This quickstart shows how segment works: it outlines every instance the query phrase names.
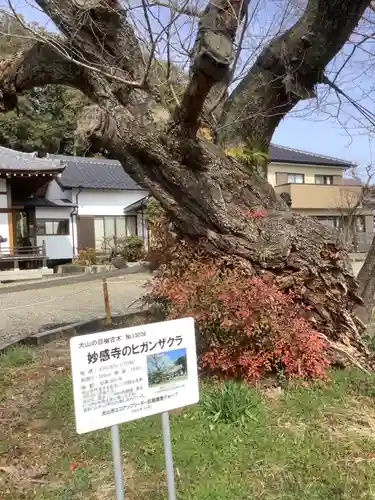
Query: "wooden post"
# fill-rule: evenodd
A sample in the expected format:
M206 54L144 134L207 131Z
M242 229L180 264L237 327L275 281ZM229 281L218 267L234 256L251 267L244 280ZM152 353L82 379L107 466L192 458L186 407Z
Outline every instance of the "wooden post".
M105 324L107 325L111 325L112 323L110 305L109 299L108 288L107 279L103 278L102 282L103 286L103 290L105 309L105 315L106 313Z
M42 264L43 269L47 268L47 260L46 243L44 239L42 242L42 253L43 257Z

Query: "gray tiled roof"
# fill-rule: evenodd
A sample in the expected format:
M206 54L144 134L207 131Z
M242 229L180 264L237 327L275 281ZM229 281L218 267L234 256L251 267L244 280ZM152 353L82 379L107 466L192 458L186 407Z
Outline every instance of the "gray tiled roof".
M60 162L54 159L48 158L38 158L35 153L26 153L20 152L0 146L0 170L23 171L52 171L56 170L58 172L62 170L62 167Z
M68 188L79 187L97 189L116 189L133 190L142 189L137 184L123 169L121 165L118 161L101 158L95 158L77 157L58 155L50 155L49 158L60 161L65 168L59 181L63 187ZM304 164L322 165L345 168L352 167L352 163L342 160L288 148L272 144L270 147L269 158L271 162L297 163Z
M100 158L68 157L68 156L57 155L52 157L58 159L65 168L58 182L64 187L67 188L79 187L97 189L114 189L135 190L142 189L123 169L119 161Z
M149 196L146 196L141 199L131 204L124 208L124 213L126 213L132 211L136 211L147 207L147 202L149 198Z
M353 167L355 165L348 161L331 157L320 155L299 150L285 147L279 145L271 144L269 152L269 158L271 162L290 163L307 164L347 168Z

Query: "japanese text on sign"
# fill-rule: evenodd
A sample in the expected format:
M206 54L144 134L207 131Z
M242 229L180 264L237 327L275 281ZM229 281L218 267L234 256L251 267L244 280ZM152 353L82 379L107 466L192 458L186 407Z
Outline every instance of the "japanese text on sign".
M150 341L137 344L126 345L123 347L115 347L111 349L106 349L98 351L88 352L87 357L88 363L94 364L98 361L103 362L108 361L112 358L118 359L121 357L152 352L157 348L163 349L166 347L171 348L175 345L180 346L182 342L182 337L180 336L159 339L157 342ZM94 341L89 345L95 347L97 343ZM85 347L84 343L82 342L79 348Z
M83 433L195 403L199 399L194 324L193 318L181 319L71 338L71 354L75 410L77 431Z

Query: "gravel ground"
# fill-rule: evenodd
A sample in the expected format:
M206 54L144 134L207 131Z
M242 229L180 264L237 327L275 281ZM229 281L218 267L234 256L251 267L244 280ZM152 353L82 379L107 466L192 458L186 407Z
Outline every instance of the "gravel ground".
M105 315L102 285L100 280L53 287L45 289L23 291L0 295L0 343L9 341L22 335L28 335L50 326L91 319ZM131 304L139 298L143 291L142 286L151 275L144 273L115 277L108 280L108 288L112 313L124 314L127 310L136 308L137 304Z

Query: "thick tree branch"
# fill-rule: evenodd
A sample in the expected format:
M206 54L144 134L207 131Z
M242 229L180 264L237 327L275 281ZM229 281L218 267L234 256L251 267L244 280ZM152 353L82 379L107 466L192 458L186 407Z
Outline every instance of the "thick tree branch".
M343 46L358 23L369 4L369 0L310 0L303 14L296 24L284 34L273 40L262 52L246 76L233 92L226 104L219 125L219 141L223 144L232 144L245 141L261 143L266 150L275 129L285 115L302 99L310 99L315 96L314 86L322 81L322 76L327 65Z
M119 83L127 87L136 88L144 88L144 82L137 82L133 80L126 80L111 68L111 73L106 72L106 67L102 66L93 65L84 60L82 57L77 58L72 49L72 46L67 44L65 40L61 40L61 38L56 36L53 37L42 33L34 29L26 23L22 19L11 6L11 7L15 20L24 28L25 32L30 31L30 38L36 41L42 42L46 45L48 45L60 56L70 62L89 71L99 74L109 80L109 81Z
M220 82L226 83L229 79L230 67L233 57L235 35L248 7L249 0L210 0L199 22L197 38L192 56L191 76L180 106L177 107L174 119L176 123L180 124L194 136L199 128L198 120L207 97L213 87Z
M121 77L125 80L141 83L144 70L144 63L138 39L135 35L133 28L127 20L127 13L118 0L95 1L91 2L90 8L81 7L77 0L36 0L37 4L52 20L59 28L69 42L72 57L97 68L108 74Z
M253 171L250 176L241 165L227 158L217 146L206 142L180 137L179 142L175 135L167 136L162 127L143 127L123 108L114 109L109 113L95 105L84 110L79 119L79 133L93 143L110 151L122 164L127 173L141 185L148 189L163 205L178 224L180 231L194 238L202 237L206 238L230 253L237 251L241 240L244 246L242 250L243 255L249 256L252 252L257 253L259 249L255 243L257 236L253 226L243 211L261 209L267 211L276 209L282 213L285 207L283 203L278 201L273 189ZM229 236L233 230L239 239L233 242ZM181 210L180 199L184 200L184 210ZM283 246L279 241L279 251L284 252ZM252 190L252 183L257 184L257 190ZM241 204L238 191L241 185ZM207 198L202 200L202 193L206 193ZM235 217L228 217L229 212L235 214ZM193 168L193 164L198 164L200 168Z
M83 68L78 66L62 57L53 50L49 44L38 42L31 49L17 53L7 59L0 61L0 85L1 105L2 111L8 111L16 107L17 101L17 95L31 88L51 84L60 84L70 86L79 89L89 97L97 102L101 102L103 97L106 95L105 83L88 72Z

